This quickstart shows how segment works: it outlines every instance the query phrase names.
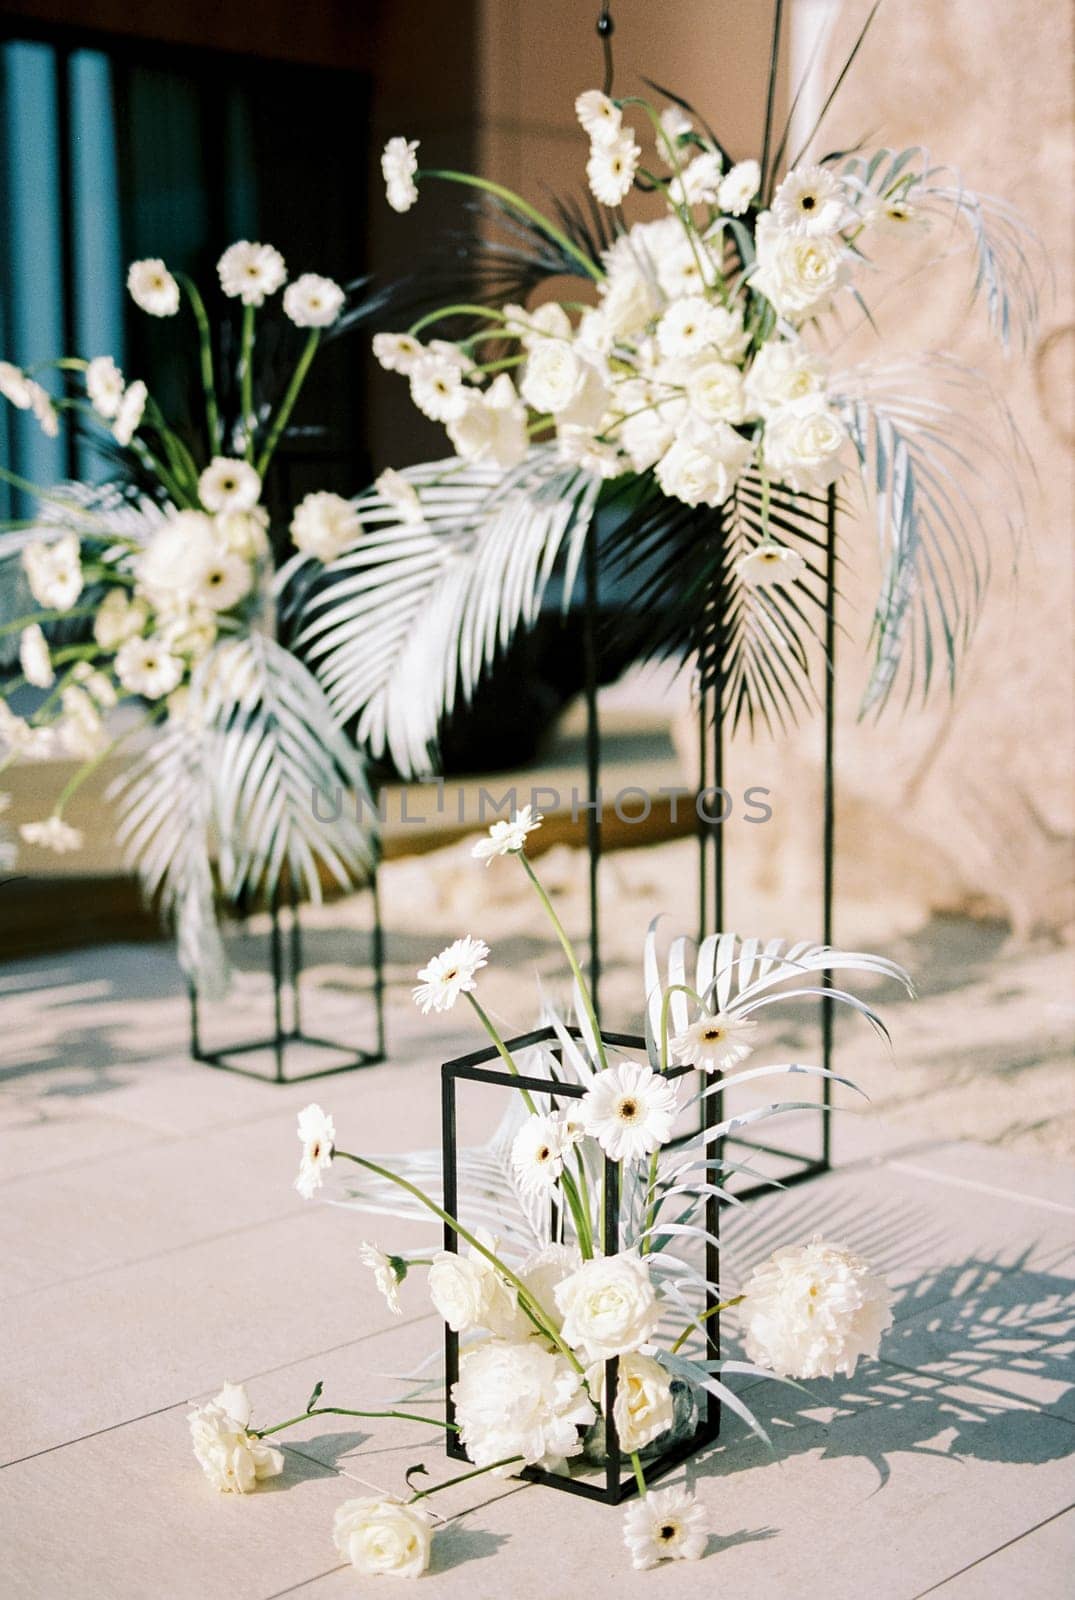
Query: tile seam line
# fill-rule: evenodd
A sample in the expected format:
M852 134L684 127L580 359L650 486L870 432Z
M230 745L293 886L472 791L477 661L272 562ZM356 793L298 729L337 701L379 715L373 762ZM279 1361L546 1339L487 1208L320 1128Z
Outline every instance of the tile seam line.
M1046 1527L1053 1522L1075 1510L1075 1503L1063 1508L1000 1545L994 1550L961 1568L936 1584L925 1590L918 1591L912 1600L925 1600L926 1596L937 1593L956 1579L974 1570L1005 1550L1019 1543L1024 1539Z
M909 1163L897 1160L884 1163L893 1170L948 1186L991 1195L1006 1200L1066 1215L1075 1216L1075 1206L1027 1194L981 1181L942 1173Z

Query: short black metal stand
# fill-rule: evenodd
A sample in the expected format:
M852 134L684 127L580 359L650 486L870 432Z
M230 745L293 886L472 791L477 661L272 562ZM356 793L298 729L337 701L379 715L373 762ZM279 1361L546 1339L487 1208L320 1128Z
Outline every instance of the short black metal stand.
M266 1037L206 1049L202 1041L202 1004L195 985L189 987L192 1058L207 1065L268 1083L283 1084L310 1081L376 1064L385 1059L384 996L384 946L376 872L372 873L368 888L372 904L371 960L374 1042L370 1048L357 1047L353 1042L343 1043L303 1029L300 990L302 974L302 937L299 905L292 899L281 905L277 896L270 902L269 960L272 985L273 1031ZM293 1074L287 1072L288 1056L297 1045L305 1052L332 1055L334 1064ZM259 1053L270 1055L274 1066L271 1074L257 1069L243 1059Z
M585 1088L576 1083L512 1074L489 1064L500 1060L496 1047L490 1046L442 1065L443 1206L446 1213L467 1225L458 1214L459 1197L456 1086L460 1080L493 1086L518 1094L549 1096L554 1100L583 1098ZM518 1476L608 1504L618 1504L638 1491L633 1470L623 1474L624 1459L613 1420L619 1364L615 1359L605 1362L605 1456L603 1483L536 1467L523 1468ZM702 1398L698 1424L689 1437L676 1441L657 1457L646 1462L645 1475L648 1485L716 1439L720 1428L720 1402L707 1392ZM608 1256L620 1250L619 1164L606 1158L603 1165L604 1202L601 1250ZM705 1276L712 1286L719 1281L719 1206L714 1196L706 1198ZM456 1420L450 1393L459 1376L459 1336L445 1324L445 1364L448 1424ZM706 1360L720 1359L717 1297L707 1288L705 1303ZM548 1042L559 1059L554 1028L545 1027L506 1042L510 1054ZM641 1037L601 1031L605 1043L645 1054L645 1040ZM702 1099L704 1126L716 1126L716 1095ZM450 1432L445 1438L448 1456L467 1461L465 1448ZM456 1253L459 1235L449 1223L444 1224L444 1249ZM556 1213L550 1204L549 1238L552 1243L556 1232ZM690 1066L673 1067L668 1076L677 1078L694 1071ZM568 1029L574 1038L582 1038L579 1029Z

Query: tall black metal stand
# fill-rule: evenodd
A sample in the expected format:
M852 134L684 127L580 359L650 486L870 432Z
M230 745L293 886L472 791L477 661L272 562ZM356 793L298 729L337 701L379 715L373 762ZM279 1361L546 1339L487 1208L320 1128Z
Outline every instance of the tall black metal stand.
M599 564L595 523L588 533L585 549L583 632L584 692L586 712L587 826L589 921L589 983L595 1014L600 1018L599 1003L600 964L599 871L601 852L601 798L600 787L601 741L598 702L599 685L597 627L599 612Z

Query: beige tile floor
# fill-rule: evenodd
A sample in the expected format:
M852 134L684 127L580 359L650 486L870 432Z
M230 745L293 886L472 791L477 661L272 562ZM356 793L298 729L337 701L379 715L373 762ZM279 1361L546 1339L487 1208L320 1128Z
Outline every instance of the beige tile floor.
M370 1589L337 1563L329 1534L334 1506L370 1485L397 1492L414 1461L450 1476L437 1436L409 1425L317 1418L288 1436L286 1475L244 1501L214 1495L190 1457L184 1413L226 1378L246 1380L261 1418L299 1411L317 1377L340 1404L374 1405L438 1343L420 1288L404 1288L404 1320L392 1323L356 1256L370 1223L336 1207L303 1204L293 1192L294 1112L314 1094L334 1111L340 1132L381 1150L437 1144L437 1061L475 1044L463 1025L433 1027L409 1011L397 984L389 1014L392 1063L317 1084L279 1089L212 1072L186 1059L183 995L167 948L115 946L0 970L0 1447L0 1592L8 1600L265 1600L285 1594L327 1600ZM868 1253L898 1289L897 1319L876 1362L846 1381L810 1385L810 1395L756 1383L750 1401L774 1434L775 1460L735 1421L687 1473L709 1508L714 1534L704 1563L634 1575L620 1543L620 1513L531 1486L485 1480L445 1494L430 1593L487 1600L555 1594L695 1597L720 1591L771 1600L809 1592L834 1600L909 1600L935 1592L947 1600L1053 1600L1070 1593L1075 1530L1075 1171L1032 1150L988 1147L960 1138L961 1116L907 1115L851 1114L836 1122L836 1171L812 1184L755 1201L726 1218L724 1271L732 1280L774 1245L820 1230ZM347 1034L363 1023L354 993L331 984L321 996L318 1025ZM950 1013L950 995L924 999L915 1015L916 1071L924 1072L925 1041ZM405 1246L430 1238L428 1230L394 1224L392 1238ZM788 1119L789 1144L809 1138L813 1121ZM243 992L235 1025L251 1026L254 993ZM488 1132L474 1107L464 1134Z

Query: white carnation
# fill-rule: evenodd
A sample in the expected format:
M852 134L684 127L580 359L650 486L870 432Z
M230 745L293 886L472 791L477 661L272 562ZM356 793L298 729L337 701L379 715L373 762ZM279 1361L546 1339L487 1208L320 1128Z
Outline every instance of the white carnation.
M877 1358L882 1334L892 1325L891 1296L886 1280L872 1272L865 1260L816 1236L809 1243L777 1250L769 1260L755 1269L745 1286L740 1311L748 1359L779 1374L801 1379L853 1376L859 1356Z
M563 1316L562 1336L569 1345L584 1352L590 1362L603 1361L637 1351L653 1337L660 1320L661 1310L645 1259L631 1252L585 1260L578 1270L556 1288L556 1303Z
M550 1353L535 1342L514 1344L492 1339L463 1353L458 1381L451 1390L460 1439L474 1465L482 1467L517 1456L526 1464L555 1468L582 1451L578 1428L590 1426L596 1416L579 1374L562 1355ZM519 1468L515 1466L498 1469L501 1476Z
M252 1411L243 1385L227 1384L213 1401L189 1414L188 1419L195 1456L211 1484L221 1492L246 1494L254 1490L258 1482L280 1474L284 1465L283 1453L247 1432Z

